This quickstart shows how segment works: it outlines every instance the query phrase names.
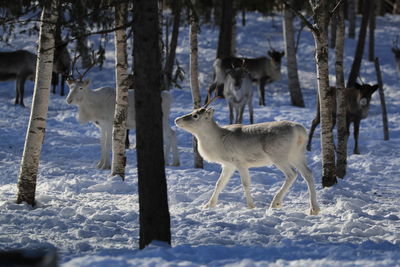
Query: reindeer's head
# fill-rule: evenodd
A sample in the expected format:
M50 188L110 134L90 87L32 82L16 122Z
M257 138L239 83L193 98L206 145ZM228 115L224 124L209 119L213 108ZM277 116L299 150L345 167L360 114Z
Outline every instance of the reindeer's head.
M280 52L273 49L269 51L268 50L268 54L270 57L275 63L275 64L280 66L281 64L282 57L283 57L285 53L283 52L285 51Z
M395 57L397 63L400 64L400 48L398 46L398 42L399 36L397 36L392 42L392 52L394 53Z
M67 76L71 71L71 60L70 55L67 48L68 42L64 42L60 44L57 44L55 49L54 56L54 62L53 71L57 73L62 74Z
M241 90L239 89L243 86L242 85L244 78L248 77L249 73L247 69L243 67L239 67L241 68L237 68L229 69L227 72L227 76L229 76L233 81L234 89L237 90Z
M67 78L67 85L68 85L70 89L66 99L67 104L74 104L76 105L82 102L85 96L86 90L88 90L88 87L90 83L90 79L80 80L75 80L71 78Z
M378 88L378 84L373 85L365 84L360 85L362 84L355 83L354 87L358 92L357 99L357 103L359 106L360 111L361 109L361 115L362 119L366 118L368 115L370 104L371 98L373 94Z
M196 109L192 112L186 115L179 117L175 119L175 124L180 128L193 134L202 129L203 125L208 123L213 119L214 109L210 108L206 108L202 107L203 108Z
M78 57L76 54L76 50L75 53L71 68L71 72L67 80L67 85L69 86L70 90L66 100L68 104L77 104L81 102L82 101L90 83L90 79L84 79L85 76L92 67L98 62L95 56L93 51L92 54L92 64L81 74L75 67L76 62L80 55ZM75 77L74 72L75 71L76 71L78 75L79 76Z

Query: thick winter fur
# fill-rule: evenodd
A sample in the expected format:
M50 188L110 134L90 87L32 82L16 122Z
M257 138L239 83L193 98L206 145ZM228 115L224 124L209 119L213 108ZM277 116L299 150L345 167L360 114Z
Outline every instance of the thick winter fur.
M358 141L360 122L363 119L367 118L369 110L371 98L374 92L378 89L378 85L373 85L365 84L361 85L356 82L354 88L345 88L346 114L347 136L348 137L350 133L350 124L353 123L354 125L354 136L355 144L353 152L355 154L360 154L358 146ZM311 143L315 128L319 125L320 121L320 108L319 97L317 107L317 113L314 119L313 119L309 134L307 149L309 151L311 151ZM336 118L336 90L333 88L330 89L334 92L333 96L333 109L333 127L335 126Z
M229 114L230 124L235 123L242 123L243 119L243 113L246 105L248 106L250 119L250 123L254 123L253 116L253 108L252 103L253 93L252 86L249 74L246 68L236 68L228 71L226 77L224 84L224 91L223 93L229 107Z
M29 51L23 50L16 50L18 51L6 52L0 52L0 81L16 80L16 93L15 104L20 104L21 106L25 106L23 101L24 95L24 86L27 79L34 81L36 69L37 56ZM53 87L55 81L59 81L57 75L59 74L63 75L63 80L69 72L70 68L70 59L66 45L55 50L53 65Z
M396 64L396 68L399 75L400 75L400 49L397 47L392 47L392 51L395 57Z
M24 89L25 81L28 79L33 81L35 73L36 65L36 55L27 51L23 50L19 50L11 52L0 52L0 81L16 80L16 91L15 104L19 104L24 107L23 97L24 99Z
M277 122L269 122L250 125L238 125L220 126L214 121L213 116L214 110L210 108L206 109L202 108L194 111L175 120L177 126L193 134L198 139L198 148L201 155L206 161L218 163L222 166L222 171L210 200L205 207L215 207L220 193L227 183L235 170L239 171L247 202L248 208L253 208L254 204L250 192L250 177L248 169L251 167L259 167L267 165L274 165L284 173L285 177L285 182L273 199L270 208L278 208L282 207L284 197L296 178L298 170L307 183L308 187L310 206L310 215L316 215L320 211L316 199L316 193L311 170L307 167L305 153L305 148L307 140L307 135L306 131L302 125L292 122L285 121Z
M78 108L77 120L82 124L92 122L101 129L101 158L96 167L103 169L108 169L111 167L110 158L113 126L116 96L115 89L110 87L103 87L92 90L88 88L90 82L88 80L80 81L67 80L70 91L66 99L68 104L76 105ZM162 95L163 129L164 142L165 146L164 153L166 163L168 163L168 156L171 150L174 159L172 165L179 166L179 159L175 131L172 130L168 122L172 98L169 92L163 90ZM135 116L135 111L134 90L129 90L129 104L128 109L127 128L132 129L136 127Z
M281 79L281 59L284 55L284 52L280 52L272 50L268 52L269 57L249 58L241 57L237 57L217 58L213 65L215 73L215 77L213 83L208 90L209 95L216 89L218 89L217 95L218 93L220 96L220 89L224 83L228 70L239 67L243 65L248 69L250 76L251 80L259 85L259 105L265 105L265 85Z

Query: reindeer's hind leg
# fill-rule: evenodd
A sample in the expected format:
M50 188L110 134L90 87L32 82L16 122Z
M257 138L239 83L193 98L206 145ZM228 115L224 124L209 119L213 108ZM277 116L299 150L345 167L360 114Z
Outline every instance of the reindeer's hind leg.
M261 106L265 106L265 87L266 83L265 79L261 79L259 82L259 105Z
M275 166L283 172L285 176L285 181L282 186L278 192L274 197L272 202L270 206L270 208L281 208L283 203L283 199L290 187L291 187L297 176L297 174L295 170L290 165L286 164L278 163L274 162Z
M300 163L295 165L295 166L300 173L304 180L306 181L308 189L310 205L310 215L316 215L319 213L320 209L317 203L316 197L316 193L312 172L308 167L304 159L302 163L301 161Z
M27 76L24 75L20 77L17 77L16 85L17 91L16 99L15 104L19 104L24 107L25 107L23 100L24 98L24 87L25 81Z
M309 134L308 138L307 149L309 151L311 151L311 143L314 132L316 128L320 123L320 117L319 112L318 112L316 117L313 119Z

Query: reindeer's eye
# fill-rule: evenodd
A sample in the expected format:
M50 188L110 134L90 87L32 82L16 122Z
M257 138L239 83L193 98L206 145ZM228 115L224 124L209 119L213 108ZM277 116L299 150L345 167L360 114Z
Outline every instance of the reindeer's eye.
M197 114L193 114L192 117L192 118L196 120L199 119L199 115L196 113Z

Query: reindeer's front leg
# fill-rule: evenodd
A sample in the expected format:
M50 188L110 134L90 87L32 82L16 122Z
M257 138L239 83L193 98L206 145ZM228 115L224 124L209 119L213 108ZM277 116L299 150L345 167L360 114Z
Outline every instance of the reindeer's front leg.
M217 182L213 193L209 201L205 206L205 208L215 207L217 203L219 194L226 185L235 170L235 166L226 165L222 166L222 170L219 178Z
M355 120L354 123L354 136L355 144L353 154L360 154L358 146L359 126L360 128L360 120Z

